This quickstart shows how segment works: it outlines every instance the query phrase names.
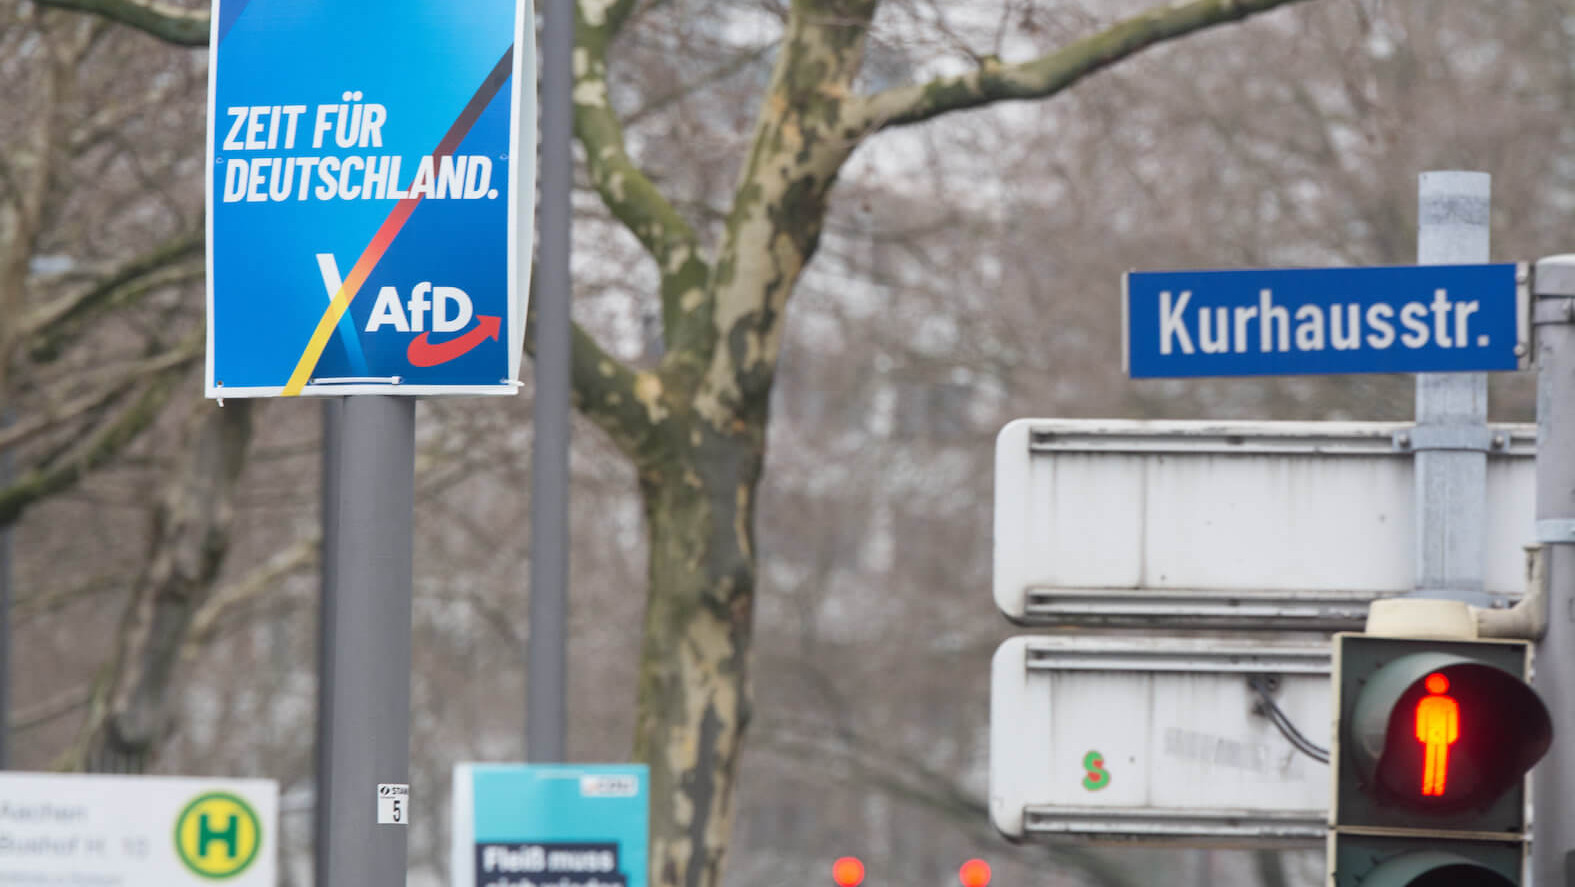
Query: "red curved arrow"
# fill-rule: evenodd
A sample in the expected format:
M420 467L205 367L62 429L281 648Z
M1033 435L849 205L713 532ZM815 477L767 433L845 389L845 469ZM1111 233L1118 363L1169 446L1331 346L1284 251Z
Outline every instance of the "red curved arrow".
M424 332L409 343L406 357L413 366L430 367L451 361L467 353L487 339L498 340L501 318L496 316L478 316L478 325L459 337L435 344L428 342L428 333Z

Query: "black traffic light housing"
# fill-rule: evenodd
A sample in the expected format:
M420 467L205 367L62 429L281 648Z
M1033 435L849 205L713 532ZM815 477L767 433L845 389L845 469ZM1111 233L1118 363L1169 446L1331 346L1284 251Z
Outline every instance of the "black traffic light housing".
M1480 887L1515 887L1521 883L1524 848L1521 841L1496 842L1476 841L1462 847L1453 842L1442 844L1434 838L1400 838L1363 835L1344 835L1339 838L1332 863L1333 883L1339 887L1451 887L1474 884Z
M1529 685L1529 645L1521 641L1430 640L1339 633L1334 640L1335 738L1331 762L1334 784L1331 812L1330 871L1334 887L1425 887L1432 884L1520 885L1525 833L1524 775L1551 745L1552 727L1547 708Z

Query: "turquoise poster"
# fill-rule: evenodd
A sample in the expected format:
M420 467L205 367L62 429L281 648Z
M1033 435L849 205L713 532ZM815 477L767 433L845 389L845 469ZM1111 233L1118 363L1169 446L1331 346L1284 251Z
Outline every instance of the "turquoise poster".
M647 790L647 768L643 765L586 765L458 764L454 770L451 873L453 887L646 887L649 804Z

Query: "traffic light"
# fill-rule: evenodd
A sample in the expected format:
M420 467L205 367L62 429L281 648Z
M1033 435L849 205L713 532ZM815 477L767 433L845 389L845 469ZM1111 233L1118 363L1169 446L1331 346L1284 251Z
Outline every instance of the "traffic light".
M1528 684L1529 645L1522 641L1428 640L1343 633L1335 636L1333 656L1336 724L1331 763L1334 776L1329 859L1332 887L1421 887L1521 885L1525 843L1524 775L1549 748L1553 732L1547 707Z
M856 857L839 857L834 863L832 870L833 880L838 887L858 887L863 883L865 876L865 868L862 862Z

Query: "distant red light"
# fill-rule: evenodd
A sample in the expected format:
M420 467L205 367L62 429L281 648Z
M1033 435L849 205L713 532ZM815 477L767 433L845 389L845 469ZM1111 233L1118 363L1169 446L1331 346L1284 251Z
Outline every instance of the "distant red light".
M864 866L860 860L854 857L842 857L835 861L832 868L833 881L840 887L857 887L863 882L865 874Z
M988 863L980 859L971 859L964 863L959 870L959 879L963 887L987 887L991 879L991 869Z

